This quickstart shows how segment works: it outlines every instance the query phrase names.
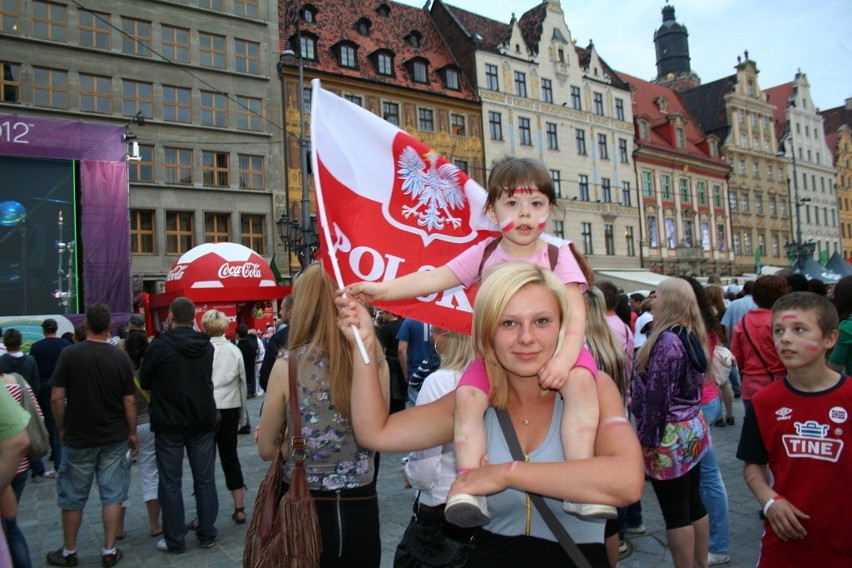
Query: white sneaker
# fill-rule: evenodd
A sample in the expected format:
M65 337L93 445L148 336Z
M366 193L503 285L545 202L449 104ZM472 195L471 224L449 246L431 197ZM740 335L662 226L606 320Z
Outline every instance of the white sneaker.
M580 518L589 519L613 519L617 518L617 511L615 507L607 505L599 504L578 503L567 501L563 501L563 510L567 513L574 515Z
M264 395L265 391L262 389L258 389L255 394L255 396L260 397L261 397Z
M643 522L638 525L634 526L627 526L627 534L643 534L647 531Z
M58 473L53 469L51 469L44 472L43 477L46 479L54 479L58 477Z
M708 566L722 565L730 562L730 558L729 555L723 554L717 554L710 552L708 555Z
M456 494L447 501L444 514L447 521L457 526L465 528L470 528L482 526L486 524L490 521L490 517L485 496L476 496L468 494Z

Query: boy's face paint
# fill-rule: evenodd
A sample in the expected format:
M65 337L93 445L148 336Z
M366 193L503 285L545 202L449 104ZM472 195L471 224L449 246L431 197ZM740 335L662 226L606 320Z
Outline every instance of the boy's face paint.
M799 309L773 314L772 325L773 341L780 360L790 370L810 366L824 358L824 353L834 345L834 335L826 337L819 326L815 310Z

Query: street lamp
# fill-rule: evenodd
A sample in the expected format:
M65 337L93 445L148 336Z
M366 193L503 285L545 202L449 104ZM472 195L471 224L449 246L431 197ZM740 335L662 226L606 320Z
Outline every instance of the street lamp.
M286 49L280 54L277 69L282 81L282 90L284 91L285 68L295 62L298 66L298 77L299 139L301 178L301 220L289 219L285 211L277 222L279 237L287 250L296 253L302 268L311 262L314 253L319 246L318 235L316 227L316 216L311 215L308 179L308 157L309 143L306 137L305 126L304 95L304 71L300 22L303 10L297 9L291 20L295 20L297 53L290 49ZM286 148L286 112L285 114L285 144Z
M314 254L318 247L317 234L317 218L313 214L309 218L307 231L298 220L289 218L286 212L283 212L276 223L279 237L287 252L288 260L293 253L297 256L301 268L305 268L312 261Z
M800 210L803 205L811 201L811 198L799 198L799 192L795 148L792 130L792 120L789 120L786 132L782 139L784 146L781 150L776 153L776 157L785 157L786 144L789 140L792 168L792 177L794 196L796 242L785 245L788 253L795 249L797 255L795 267L799 272L803 272L806 259L812 256L815 246L814 242L804 243L802 236L801 214ZM787 180L789 192L790 180L788 176ZM787 107L795 106L791 101Z

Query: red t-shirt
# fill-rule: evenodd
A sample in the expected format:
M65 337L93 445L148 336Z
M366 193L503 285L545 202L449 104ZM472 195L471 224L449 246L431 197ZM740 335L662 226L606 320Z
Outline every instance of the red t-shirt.
M852 478L852 416L852 382L844 376L837 385L828 390L816 393L797 391L785 380L775 382L756 393L752 400L754 411L745 416L737 457L745 462L768 466L774 477L774 489L811 518L801 521L808 534L804 539L785 542L778 538L766 520L758 567L770 568L785 566L849 566L851 556L849 551L850 531L848 519L852 504L850 485Z

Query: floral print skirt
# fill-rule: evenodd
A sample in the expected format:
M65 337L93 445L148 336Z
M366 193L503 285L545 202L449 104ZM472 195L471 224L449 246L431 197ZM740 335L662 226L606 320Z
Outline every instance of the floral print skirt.
M703 457L710 445L710 439L709 428L699 412L693 419L671 423L667 423L659 446L647 451L644 457L644 465L646 474L657 480L666 480L678 478L689 472Z

